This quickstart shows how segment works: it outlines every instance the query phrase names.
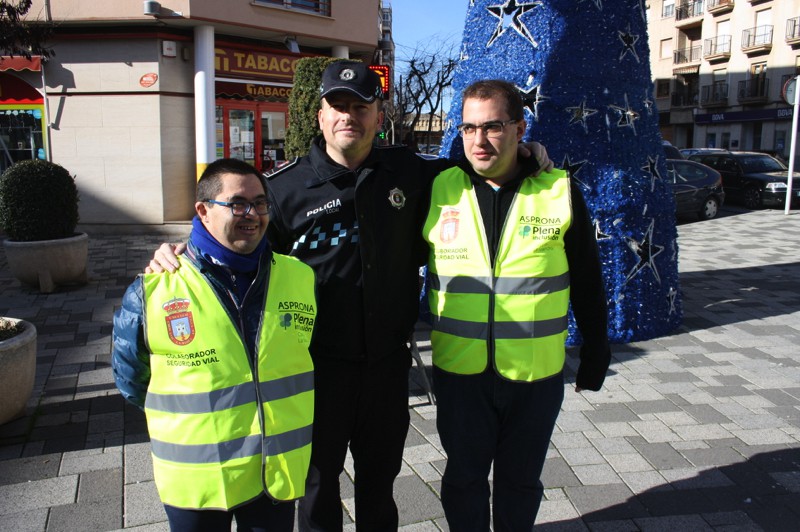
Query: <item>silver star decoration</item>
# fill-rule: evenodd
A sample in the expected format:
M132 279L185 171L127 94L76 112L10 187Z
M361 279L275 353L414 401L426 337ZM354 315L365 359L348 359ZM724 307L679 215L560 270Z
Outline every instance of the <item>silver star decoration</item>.
M523 4L518 4L517 0L508 0L503 4L485 7L490 14L498 19L497 25L486 46L489 47L510 28L513 28L517 33L530 42L533 47L538 47L538 44L533 37L530 31L521 19L522 15L535 8L543 5L541 1L537 0L533 0Z
M624 282L626 283L645 268L650 268L657 282L660 284L660 278L654 260L658 255L664 251L664 246L653 244L653 236L655 219L653 218L641 241L637 241L631 237L626 237L628 246L638 257L638 262L629 272Z
M469 55L467 51L467 44L465 41L462 45L460 53L460 58L459 58L462 62L468 59L469 59Z
M673 183L677 182L677 175L678 175L677 171L673 168L668 168L667 170L668 178L668 182Z
M677 312L676 307L676 300L678 292L674 287L670 287L667 295L669 302L669 316Z
M617 127L630 127L635 135L636 131L634 122L639 119L639 113L633 110L630 106L628 101L627 92L624 94L625 106L621 107L616 105L609 105L609 107L620 114L620 117L617 123Z
M541 85L535 85L526 90L518 86L516 86L522 98L524 107L526 107L533 115L535 121L538 121L538 105L544 100L550 99L543 95L540 90Z
M587 120L589 116L596 114L599 110L586 107L586 100L585 98L578 107L567 107L565 110L572 115L569 122L570 125L580 122L582 125L585 132L588 133Z
M643 21L647 22L647 16L646 9L645 0L639 0L639 5L638 5L640 12L641 17Z
M612 238L611 235L604 233L600 226L600 222L596 218L595 223L595 237L597 241L608 240Z
M649 97L648 91L646 89L645 92L645 96L643 101L642 102L649 116L653 114L653 106L654 102Z
M569 177L574 180L582 187L587 190L590 190L590 187L577 178L577 174L588 161L586 159L573 163L570 159L569 154L565 154L564 158L561 165L561 168L566 171Z
M621 61L625 55L629 52L633 55L637 63L640 62L638 55L634 47L640 38L641 36L630 33L630 25L629 23L626 32L618 31L618 36L624 47L618 59Z
M651 193L654 189L655 178L662 179L657 167L657 162L659 157L657 154L655 159L654 159L648 155L647 160L647 164L639 168L649 173L651 177Z

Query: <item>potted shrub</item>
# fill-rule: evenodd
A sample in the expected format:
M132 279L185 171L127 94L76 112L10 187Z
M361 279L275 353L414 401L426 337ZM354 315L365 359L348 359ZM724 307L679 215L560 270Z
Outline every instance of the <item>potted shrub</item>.
M7 318L0 318L0 425L19 416L24 410L33 389L36 366L36 329L30 322Z
M29 160L16 163L5 171L0 178L0 223L9 238L4 242L6 255L11 273L22 283L39 288L41 292L51 293L57 284L86 284L87 277L88 235L74 232L78 219L78 194L74 179L66 169L52 162L40 160Z

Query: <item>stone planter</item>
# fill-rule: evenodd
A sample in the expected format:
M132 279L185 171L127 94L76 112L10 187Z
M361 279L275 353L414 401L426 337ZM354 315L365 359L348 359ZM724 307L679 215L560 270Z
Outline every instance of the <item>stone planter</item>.
M37 332L35 326L29 322L7 317L8 321L25 323L25 328L22 333L7 340L0 341L0 424L10 421L22 414L31 395L33 388L36 369L36 346Z
M4 241L6 256L12 275L24 284L37 288L44 293L51 293L57 285L76 284L83 284L87 283L88 237L87 233L76 233L75 236L61 239L25 242L8 239Z

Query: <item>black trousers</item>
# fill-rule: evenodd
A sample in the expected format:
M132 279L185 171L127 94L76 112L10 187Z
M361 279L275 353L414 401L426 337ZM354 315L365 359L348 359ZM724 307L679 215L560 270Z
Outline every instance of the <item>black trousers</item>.
M453 375L434 367L434 381L437 397L437 428L448 459L443 476L441 492L442 504L449 527L452 532L490 531L490 489L488 478L493 463L492 523L495 532L519 532L532 530L543 493L540 478L553 429L563 400L564 386L562 374L532 383L508 381L500 377L491 369L479 375Z
M237 532L292 532L294 523L294 512L295 506L293 502L276 502L264 495L252 501L229 511L183 509L164 505L171 531L176 532L230 532L232 520L235 516Z
M359 532L396 531L398 526L398 512L393 496L393 485L402 465L403 450L409 422L408 401L408 373L412 359L406 347L372 364L339 360L315 360L315 416L313 433L311 465L305 495L298 506L298 527L301 532L317 531L336 532L343 529L343 512L338 478L343 470L348 446L354 459L356 528Z

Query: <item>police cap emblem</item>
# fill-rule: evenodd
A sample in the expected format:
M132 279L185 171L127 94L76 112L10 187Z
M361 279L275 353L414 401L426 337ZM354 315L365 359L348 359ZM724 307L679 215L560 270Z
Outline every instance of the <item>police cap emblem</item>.
M339 79L343 81L350 81L356 78L356 74L354 70L349 68L344 68L339 74Z

